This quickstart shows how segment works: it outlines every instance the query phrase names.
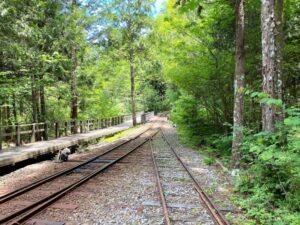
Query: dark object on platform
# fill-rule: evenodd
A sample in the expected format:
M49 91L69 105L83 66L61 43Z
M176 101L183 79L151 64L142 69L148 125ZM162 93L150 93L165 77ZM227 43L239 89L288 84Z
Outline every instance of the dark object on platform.
M62 150L59 152L59 160L62 162L67 162L68 160L69 155L71 154L71 150L68 148L66 148Z

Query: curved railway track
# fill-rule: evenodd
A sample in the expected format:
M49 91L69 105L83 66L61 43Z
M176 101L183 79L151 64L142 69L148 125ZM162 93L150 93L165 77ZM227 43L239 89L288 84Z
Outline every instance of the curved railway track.
M79 178L74 182L70 184L65 186L59 190L45 197L0 219L0 224L22 224L49 206L68 193L107 169L119 161L127 156L134 151L139 148L151 139L158 131L158 130L147 129L147 130L134 137L119 144L111 148L105 152L95 156L75 166L39 180L5 195L0 197L0 203L2 207L5 203L9 203L13 199L39 187L44 184L50 182L55 182L55 178L60 178L63 176L73 175L77 173L78 169L84 169L88 166L92 164L99 164L99 167L91 171L88 170L88 174L83 176ZM151 133L145 137L141 137L147 132Z
M201 186L190 170L185 164L179 156L168 140L164 134L162 130L160 130L162 135L163 140L164 140L182 166L189 176L193 182L194 186L194 187L198 193L200 198L200 201L205 207L208 211L212 219L216 225L230 225L229 223L224 217L218 209L207 195L201 187ZM171 225L172 223L170 218L170 214L169 214L167 201L162 185L158 167L156 161L154 153L152 144L152 140L150 140L150 146L152 154L152 160L154 165L156 177L156 181L157 185L163 210L164 217L164 221L166 225Z

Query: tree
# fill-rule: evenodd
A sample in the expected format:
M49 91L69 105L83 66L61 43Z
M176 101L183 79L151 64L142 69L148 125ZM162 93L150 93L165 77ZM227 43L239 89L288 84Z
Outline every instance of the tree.
M74 121L73 124L73 132L76 133L77 131L77 126L76 122L78 117L78 99L77 80L77 69L78 63L77 56L77 52L76 48L77 48L75 39L76 39L75 35L73 38L73 42L71 45L70 53L71 55L71 72L70 70L71 76L71 83L70 87L71 93L71 113L70 118ZM77 4L76 0L71 0L71 13L74 13L75 9L76 11Z
M282 72L283 64L283 50L284 44L283 17L284 0L275 0L275 23L276 27L275 40L275 44L277 49L276 60L276 79L275 77L276 86L275 84L276 90L276 97L282 101L283 101L283 70ZM283 107L277 107L276 110L276 121L283 122L284 118L284 116Z
M102 43L106 41L106 47L115 53L114 57L121 61L125 59L128 63L128 67L130 79L130 86L131 108L133 124L135 127L136 123L136 77L138 69L138 58L144 56L147 51L143 43L143 37L149 29L152 18L152 10L154 2L153 0L129 0L123 1L114 0L110 1L98 1L98 4L102 4L102 12L98 15L102 25L104 28L100 31Z
M245 59L244 52L244 0L236 0L236 40L235 38L236 45L235 68L234 95L234 112L233 118L234 122L233 129L232 154L232 163L234 168L238 168L240 164L240 156L241 146L243 142L243 128L244 112L243 114L244 108L244 96L245 76L245 72L244 63Z
M275 81L276 73L275 69L276 61L275 54L276 56L275 35L275 0L268 1L270 0L262 0L261 22L262 38L262 64L263 86L263 91L267 94L269 98L275 98ZM262 106L262 126L264 131L274 132L275 128L275 106L271 104L263 103Z

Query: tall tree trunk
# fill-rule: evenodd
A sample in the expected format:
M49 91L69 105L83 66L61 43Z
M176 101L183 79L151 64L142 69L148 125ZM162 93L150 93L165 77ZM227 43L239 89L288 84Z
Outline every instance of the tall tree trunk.
M45 122L47 118L46 117L46 106L45 95L44 86L42 83L40 86L40 98L41 114L41 122ZM42 81L42 77L40 81L41 83Z
M132 116L133 126L136 126L137 122L136 120L136 116L135 99L135 82L134 71L133 58L134 57L130 56L130 71L131 87L131 100L132 112Z
M236 45L235 66L235 70L234 93L234 122L233 131L232 154L232 168L240 168L241 147L243 140L243 123L244 117L243 113L244 109L244 97L245 75L245 71L244 64L245 60L244 45L244 0L237 0L236 3Z
M130 67L130 71L131 89L131 100L132 116L133 126L136 126L137 122L136 117L136 111L135 92L135 83L134 58L134 50L132 44L134 43L134 39L132 31L132 22L130 18L127 25L127 28L129 35L130 33L129 40L129 50L128 54ZM131 4L131 1L128 1L128 5L132 5ZM130 7L132 6L128 6L130 11ZM130 12L129 13L130 15Z
M77 82L77 78L76 71L78 64L77 60L77 56L76 47L74 43L71 49L71 93L71 118L74 122L73 121L72 133L77 133L77 127L78 109L78 97ZM77 1L75 0L71 0L72 7L72 11L73 11L77 4Z
M31 122L36 123L38 122L38 94L36 88L36 79L34 74L32 74L31 77L31 83L32 99L32 117L33 121Z
M275 44L276 40L275 39L276 28L275 19L275 0L262 0L261 22L262 36L262 64L263 86L263 92L267 93L269 98L276 98L276 61L277 47ZM274 105L270 104L262 103L262 125L263 131L271 132L275 132L275 118L276 110Z
M12 98L13 96L12 102L13 110L14 122L17 123L18 123L17 116L17 112L16 101L16 97L14 92L13 94Z
M277 49L276 56L276 65L275 63L276 69L276 86L275 84L276 91L276 95L277 99L279 99L283 100L283 76L282 72L283 54L284 39L283 28L283 14L284 0L275 0L275 16L276 26L275 41L276 51ZM280 107L276 108L276 118L275 116L276 121L283 122L284 116L283 107Z
M74 122L72 130L72 133L76 133L77 131L77 126L76 121L78 117L78 105L77 101L78 101L77 82L76 70L77 66L77 61L76 50L74 46L71 49L71 59L72 63L71 76L71 118Z

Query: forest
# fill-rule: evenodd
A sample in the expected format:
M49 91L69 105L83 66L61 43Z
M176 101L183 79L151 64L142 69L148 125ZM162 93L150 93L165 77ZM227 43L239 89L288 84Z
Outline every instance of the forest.
M294 0L167 0L156 8L153 0L1 0L0 5L0 126L51 121L79 120L109 117L132 113L135 125L135 111L151 111L167 113L179 133L181 142L206 155L206 164L213 164L217 158L230 170L237 195L233 201L240 205L248 219L236 224L273 224L277 225L300 224L300 16L300 1Z

